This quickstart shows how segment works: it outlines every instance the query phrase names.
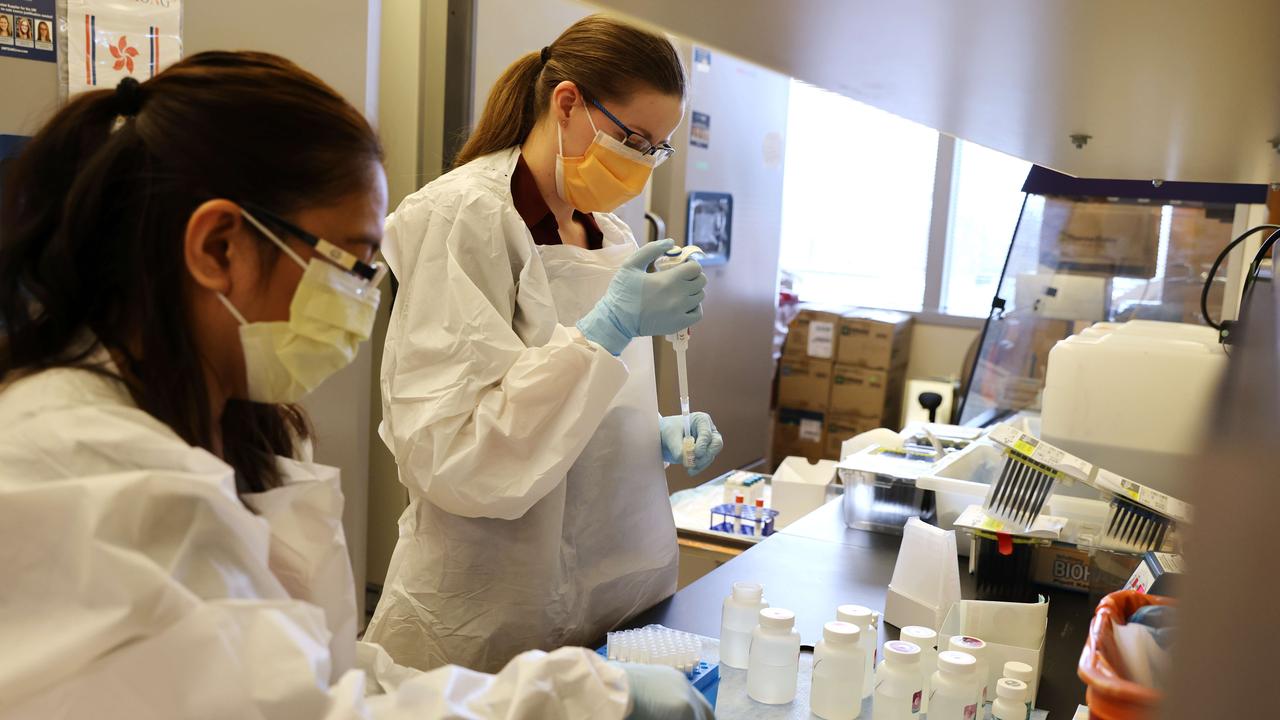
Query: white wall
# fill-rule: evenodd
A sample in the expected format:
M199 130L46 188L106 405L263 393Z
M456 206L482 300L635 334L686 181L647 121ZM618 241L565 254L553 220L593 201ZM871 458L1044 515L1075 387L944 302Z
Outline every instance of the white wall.
M917 322L914 328L908 371L908 378L961 378L964 372L963 361L970 346L980 334L980 328L975 328L925 324Z
M377 117L378 48L381 0L345 0L339 3L316 3L299 0L221 0L217 2L191 2L184 5L184 53L188 55L205 50L259 50L284 55L327 82L370 118ZM366 344L353 364L328 380L304 402L315 427L315 460L341 468L346 504L343 517L361 609L364 603L369 455L370 398L368 388L373 368L370 349Z

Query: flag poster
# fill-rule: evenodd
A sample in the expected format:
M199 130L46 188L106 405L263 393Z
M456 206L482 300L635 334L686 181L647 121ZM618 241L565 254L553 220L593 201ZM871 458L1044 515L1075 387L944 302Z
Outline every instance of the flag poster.
M67 0L66 35L67 54L65 85L70 95L97 88L114 88L124 77L132 77L141 82L151 78L164 68L180 59L182 54L180 0Z
M54 0L0 0L0 57L12 57L36 61L57 62L56 44L55 5Z

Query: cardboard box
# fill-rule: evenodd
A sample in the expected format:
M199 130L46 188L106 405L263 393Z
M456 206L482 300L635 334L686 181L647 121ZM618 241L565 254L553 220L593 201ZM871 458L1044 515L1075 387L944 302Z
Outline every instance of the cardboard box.
M889 420L895 423L900 413L906 373L904 367L887 370L877 370L837 364L832 371L828 410L833 415L856 416L875 418L877 423Z
M816 462L822 458L825 436L825 413L784 408L778 410L773 432L772 453L772 468L778 467L785 458L791 456L807 458L811 462Z
M854 415L838 415L832 414L828 417L826 425L824 458L837 460L841 459L841 449L845 441L863 433L884 426L880 418Z
M906 366L909 359L913 318L905 313L877 310L859 309L844 313L839 322L839 340L835 359L839 364L884 370Z
M1090 570L1091 560L1088 552L1072 547L1046 545L1033 548L1032 569L1032 580L1036 583L1071 591L1088 592L1090 588Z
M784 358L779 365L779 378L778 406L792 409L815 411L825 413L829 404L832 381L833 363L816 360L789 360Z
M1153 204L1144 205L1104 202L1077 202L1056 198L1048 198L1044 207L1040 241L1040 264L1056 271L1104 274L1148 278L1155 275L1158 256L1161 207Z
M803 307L790 324L787 338L784 344L783 358L801 360L810 358L834 362L836 355L837 336L839 324L846 309L814 306Z

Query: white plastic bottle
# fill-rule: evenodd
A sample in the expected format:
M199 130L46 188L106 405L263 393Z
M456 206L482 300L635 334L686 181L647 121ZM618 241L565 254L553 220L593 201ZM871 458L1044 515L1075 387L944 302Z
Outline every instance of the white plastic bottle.
M824 720L854 720L859 717L862 704L862 684L865 656L860 646L860 628L847 622L833 621L824 625L823 638L815 648L810 703L811 713Z
M1027 720L1028 716L1025 699L1028 694L1028 686L1022 681L1010 678L1001 678L996 685L996 699L993 703L992 710L992 720Z
M922 683L919 671L920 648L912 643L904 641L892 641L884 644L885 658L876 669L873 702L872 720L912 720L919 716L923 698Z
M860 643L866 656L863 677L863 699L870 697L874 689L873 675L878 659L878 634L875 624L875 615L873 611L863 606L857 605L842 605L837 608L837 620L857 625L861 630Z
M728 667L746 670L748 664L752 633L758 623L759 611L769 605L763 597L763 586L757 583L745 582L734 582L731 593L724 602L722 612L722 621L720 637L720 663Z
M976 673L977 660L967 653L952 651L944 651L938 654L938 669L932 679L928 714L929 720L974 720L978 717L979 701L979 688Z
M759 611L759 624L752 633L747 674L747 690L749 698L765 704L786 704L795 699L799 667L800 635L794 628L795 616L791 611L779 608L766 608Z
M1027 685L1026 709L1029 718L1033 710L1034 700L1031 689L1037 681L1035 669L1028 664L1016 661L1008 661L1003 668L1003 677L1021 681Z
M980 699L984 704L994 697L994 693L990 688L990 670L986 643L978 638L970 636L954 636L950 639L949 646L950 650L967 653L973 656L977 662L976 672L981 690Z
M932 629L921 626L908 626L902 628L899 639L915 644L921 649L920 670L923 683L923 702L921 712L928 713L932 677L937 668L937 633Z

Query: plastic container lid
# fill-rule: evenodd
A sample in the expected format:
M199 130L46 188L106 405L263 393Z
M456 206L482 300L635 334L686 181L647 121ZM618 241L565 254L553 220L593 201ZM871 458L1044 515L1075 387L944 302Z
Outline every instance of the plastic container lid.
M747 582L735 582L732 586L732 596L737 600L746 603L758 603L762 600L763 586L757 583Z
M890 660L895 663L918 663L920 658L921 651L919 647L913 643L904 641L891 641L884 644L884 648L886 660Z
M830 644L847 645L857 644L861 631L858 626L850 623L839 621L830 621L825 624L823 630L823 637L825 642Z
M997 697L1007 699L1016 702L1025 702L1028 685L1022 681L1011 678L1001 678L997 684Z
M961 674L970 674L975 672L977 661L973 656L965 652L953 651L944 651L939 653L938 658L938 666L940 670Z
M872 623L874 615L872 610L864 606L856 605L842 605L837 608L837 619L840 621L850 623L863 628L869 627Z
M795 616L793 612L782 608L766 608L759 611L760 626L766 628L788 630L794 626Z
M1029 686L1035 679L1035 672L1033 667L1028 664L1016 661L1010 661L1005 663L1003 670L1003 677L1019 680L1025 683Z
M915 643L923 649L926 645L930 647L936 645L937 633L933 630L929 628L921 626L909 626L901 628L900 637L905 640Z
M985 653L987 647L985 642L978 638L970 636L952 636L949 646L951 650L967 653L974 656L977 659L981 659Z

